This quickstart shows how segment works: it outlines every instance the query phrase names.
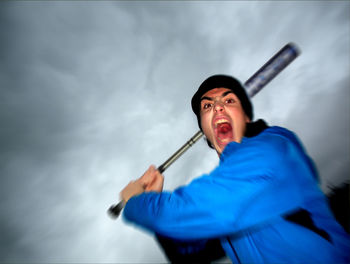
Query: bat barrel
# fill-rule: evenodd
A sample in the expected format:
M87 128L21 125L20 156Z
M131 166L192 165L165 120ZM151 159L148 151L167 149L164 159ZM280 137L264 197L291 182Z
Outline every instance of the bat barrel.
M253 75L244 83L244 85L249 97L253 97L257 93L278 74L296 58L300 53L299 48L293 43L288 43L279 51L267 62Z

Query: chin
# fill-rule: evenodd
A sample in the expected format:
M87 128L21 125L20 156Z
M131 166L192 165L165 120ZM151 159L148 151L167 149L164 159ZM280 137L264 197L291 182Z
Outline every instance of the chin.
M222 147L216 146L214 147L217 153L220 155L223 151L226 146L226 145Z

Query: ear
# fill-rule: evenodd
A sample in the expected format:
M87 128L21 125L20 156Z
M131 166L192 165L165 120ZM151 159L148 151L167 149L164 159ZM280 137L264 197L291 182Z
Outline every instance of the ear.
M246 123L250 123L251 122L250 118L246 115L245 114L245 119Z

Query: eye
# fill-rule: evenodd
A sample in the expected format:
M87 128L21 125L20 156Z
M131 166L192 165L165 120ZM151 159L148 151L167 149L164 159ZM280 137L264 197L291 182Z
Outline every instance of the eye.
M212 107L212 103L204 103L202 107L204 109L208 109Z
M233 98L230 98L226 99L225 103L227 104L231 104L235 103L235 100Z

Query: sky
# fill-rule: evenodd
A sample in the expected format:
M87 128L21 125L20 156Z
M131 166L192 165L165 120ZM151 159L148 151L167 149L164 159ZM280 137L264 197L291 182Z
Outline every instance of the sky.
M120 191L128 182L141 176L151 163L158 166L198 131L197 122L190 106L191 97L202 81L211 75L219 73L232 75L244 82L272 56L286 44L292 41L301 49L300 56L252 99L255 119L263 118L271 125L282 126L296 132L319 170L321 188L326 194L330 188L349 180L350 162L349 121L350 73L350 1L103 1L0 1L0 10L0 263L14 262L19 263L159 263L167 261L151 234L126 223L123 219L111 220L106 213L109 206L118 201ZM172 190L213 169L219 162L215 152L208 148L204 140L200 140L165 172L165 189Z

